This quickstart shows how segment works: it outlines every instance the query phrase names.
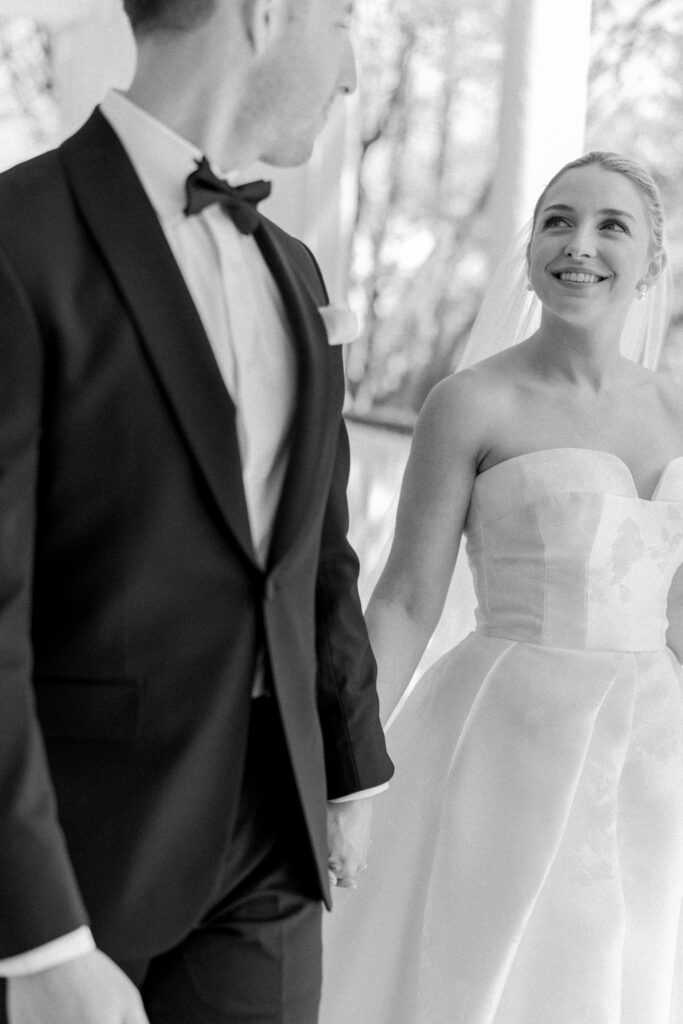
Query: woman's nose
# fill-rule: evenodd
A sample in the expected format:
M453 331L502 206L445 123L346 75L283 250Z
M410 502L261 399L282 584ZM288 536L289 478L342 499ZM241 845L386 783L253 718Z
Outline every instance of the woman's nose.
M566 244L565 249L565 254L573 259L588 258L595 255L595 242L591 232L587 230L576 230Z

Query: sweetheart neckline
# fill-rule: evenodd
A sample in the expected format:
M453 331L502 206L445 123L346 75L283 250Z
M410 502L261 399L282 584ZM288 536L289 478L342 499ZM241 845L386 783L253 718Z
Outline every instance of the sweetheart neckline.
M568 446L560 446L552 448L534 450L504 459L488 467L476 475L475 481L496 469L519 460L533 456L546 455L557 452L578 452L609 457L619 463L628 474L635 493L637 500L649 503L656 502L658 493L669 469L676 462L683 459L683 455L673 456L663 467L650 497L640 497L634 475L629 465L617 454L607 450Z

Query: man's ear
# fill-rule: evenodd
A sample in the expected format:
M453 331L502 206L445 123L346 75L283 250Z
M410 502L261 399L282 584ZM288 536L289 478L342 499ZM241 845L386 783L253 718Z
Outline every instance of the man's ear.
M243 0L243 11L245 23L245 29L255 55L261 55L268 47L280 28L280 24L285 16L286 0Z

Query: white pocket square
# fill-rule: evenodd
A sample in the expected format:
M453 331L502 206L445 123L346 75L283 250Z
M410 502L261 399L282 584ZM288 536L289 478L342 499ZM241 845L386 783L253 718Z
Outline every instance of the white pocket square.
M341 345L350 343L358 336L359 328L357 317L349 307L339 304L331 303L325 306L319 307L318 311L325 324L329 345Z

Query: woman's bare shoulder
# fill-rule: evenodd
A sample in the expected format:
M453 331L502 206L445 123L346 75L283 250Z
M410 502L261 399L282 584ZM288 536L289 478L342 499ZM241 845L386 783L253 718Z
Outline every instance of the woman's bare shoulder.
M419 417L416 434L434 448L454 453L471 466L476 467L490 447L493 440L515 414L515 390L498 365L487 365L483 362L443 379L430 392Z
M455 422L461 418L481 417L489 421L492 414L503 410L515 401L517 393L517 382L510 366L495 356L465 370L455 373L438 383L431 391L424 408L428 413L435 413Z

